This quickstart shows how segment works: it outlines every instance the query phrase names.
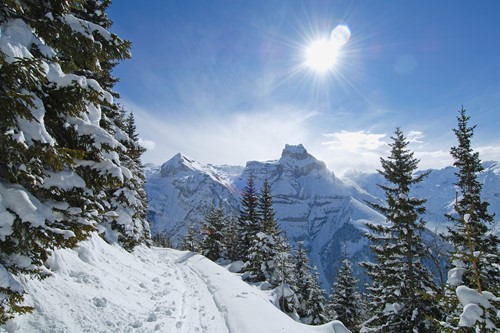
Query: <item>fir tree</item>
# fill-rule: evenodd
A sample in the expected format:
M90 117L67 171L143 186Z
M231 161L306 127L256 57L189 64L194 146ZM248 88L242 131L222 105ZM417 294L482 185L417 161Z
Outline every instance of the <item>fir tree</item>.
M202 237L199 250L201 254L213 261L215 261L224 256L224 245L223 240L224 234L223 232L226 225L226 219L224 211L222 207L216 207L212 205L209 210L201 227L201 231Z
M435 316L436 307L431 298L437 290L422 262L427 255L426 248L422 240L422 233L424 229L424 222L419 216L425 212L424 199L410 197L411 186L420 182L428 174L424 173L416 177L414 175L419 161L413 157L413 153L407 147L409 143L400 129L396 128L392 143L390 156L386 159L381 158L382 170L377 171L387 180L390 185L380 185L386 196L386 205L376 204L370 205L387 217L386 223L378 225L367 224L373 232L367 236L375 243L370 247L378 262L363 264L374 284L369 288L370 294L369 313L371 317L364 324L363 332L433 332L431 319Z
M279 236L277 243L277 253L275 259L275 269L273 270L273 274L269 282L270 282L273 287L277 287L285 283L289 285L295 292L296 289L297 279L295 275L295 269L294 258L291 247L287 240L285 236Z
M233 261L241 260L243 257L243 249L241 245L241 233L240 226L236 218L232 217L233 218L228 218L228 221L223 231L223 247L225 251L224 254L224 258Z
M308 281L309 286L308 290L306 304L307 302L307 316L304 322L311 325L320 325L325 323L329 320L326 315L326 300L325 291L321 287L319 283L319 274L315 265Z
M308 297L311 279L311 268L309 264L309 260L307 254L303 241L298 241L298 247L295 253L293 261L294 263L294 276L296 281L294 285L294 290L297 296L298 301L297 312L300 318L304 318L308 316L308 307L309 309Z
M297 278L295 274L295 270L294 257L291 252L291 247L286 238L286 236L279 236L278 241L277 254L275 260L276 266L273 271L273 275L269 281L273 287L279 288L282 296L279 300L280 309L285 313L292 314L297 311L298 303L299 305L296 295L292 295L289 297L283 297L283 293L281 291L290 290L294 293L296 293L297 287Z
M276 262L278 254L279 240L279 233L274 210L272 206L272 199L270 187L267 179L265 178L258 201L257 211L260 222L260 231L255 236L252 242L252 245L249 251L248 261L246 269L250 274L252 281L270 281L274 273L273 272L278 266Z
M163 231L157 233L152 236L151 241L153 246L165 248L173 248L173 245L171 240L167 232Z
M140 146L133 113L125 118L125 112L121 106L115 103L105 103L101 105L102 114L100 125L123 145L116 148L119 164L123 170L119 182L109 183L105 192L107 197L103 204L108 213L104 215L100 225L104 238L110 242L118 242L125 248L130 250L139 243L149 242L150 236L150 226L146 219L147 201L144 185L145 179L140 159L145 150ZM105 36L94 34L95 40L102 44L106 53L114 57L102 57L97 68L90 67L85 70L86 76L94 79L103 87L107 89L113 98L119 98L118 94L111 90L117 81L110 73L117 64L116 59L125 59L129 57L128 49L130 46L130 42L122 40L112 34ZM112 1L84 0L81 5L75 8L75 17L108 29L112 25L105 12ZM116 45L110 44L107 39L113 40Z
M274 236L279 235L279 232L275 216L275 212L273 208L273 200L269 183L268 179L266 178L263 183L258 201L257 210L261 220L262 230L265 234Z
M199 238L199 234L194 225L190 225L188 232L181 242L180 249L185 251L198 252L199 250L200 242Z
M453 223L449 230L448 239L454 247L452 255L452 267L449 273L448 288L442 303L444 307L446 316L442 325L444 330L452 332L458 330L466 332L480 331L485 332L497 332L500 327L500 320L496 313L500 310L500 302L490 299L488 307L484 304L476 304L482 314L480 320L462 321L461 316L466 304L459 302L458 293L459 288L466 288L485 297L491 293L497 296L500 294L500 271L499 238L492 233L490 227L494 216L488 212L489 203L481 200L482 184L478 181L477 176L483 169L478 153L473 151L471 143L475 127L468 124L470 117L466 115L466 110L462 107L457 118L458 126L454 131L459 145L451 148L451 154L455 160L454 165L457 169L456 175L457 179L456 185L460 192L457 196L454 214L446 215Z
M43 277L48 274L43 265L55 247L71 247L97 229L105 230L102 223L105 219L122 219L113 206L112 194L121 190L131 171L121 165L120 153L125 150L112 127L116 125L108 110L116 110L111 89L116 81L110 74L115 64L129 57L129 43L106 30L111 24L105 13L109 1L78 0L72 1L29 1L9 0L0 3L0 28L2 41L0 49L0 107L3 117L0 127L0 183L2 236L0 240L0 260L4 281L12 281L2 287L7 297L1 306L0 323L5 322L13 313L28 310L20 305L23 291L13 281L12 274L23 273Z
M257 233L261 231L260 218L257 210L258 202L258 195L255 188L255 178L253 174L251 174L248 179L246 185L241 194L241 204L239 221L241 233L241 240L243 252L243 257L245 261L249 259L250 252L249 252Z
M340 267L338 270L336 282L332 283L330 297L327 307L327 317L331 320L340 320L351 332L359 331L363 316L363 303L361 295L358 289L358 280L353 274L352 263L345 255Z

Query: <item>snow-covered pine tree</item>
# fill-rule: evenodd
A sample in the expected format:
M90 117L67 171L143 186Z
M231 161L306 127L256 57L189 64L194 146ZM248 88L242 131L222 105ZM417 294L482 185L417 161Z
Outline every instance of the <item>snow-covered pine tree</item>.
M239 221L241 233L241 244L243 252L243 261L248 261L250 254L250 249L257 233L261 231L261 221L257 210L258 202L258 195L255 186L255 178L253 174L251 174L248 179L246 185L241 194L240 212Z
M299 317L304 318L308 316L308 312L309 306L308 301L308 297L311 279L311 268L303 240L297 243L297 249L294 255L293 261L294 265L294 271L295 283L293 286L298 300L297 313Z
M275 259L276 266L271 277L269 281L273 287L277 287L284 283L288 284L294 291L296 290L297 278L296 280L295 271L294 257L292 254L292 249L285 236L280 235L277 239L277 253Z
M180 249L186 251L198 252L199 250L200 243L199 234L198 230L193 226L195 225L190 225L188 231L186 235L182 240L181 244L180 245Z
M419 216L425 212L425 199L410 197L411 186L420 182L428 174L424 173L416 177L414 175L419 161L413 157L413 153L407 147L409 143L398 126L395 131L390 144L391 150L390 155L387 159L381 158L382 170L377 170L387 180L390 185L380 185L386 196L386 205L370 204L387 218L386 223L378 225L368 224L373 233L367 235L375 244L370 247L376 258L377 262L364 265L373 283L369 289L370 293L369 313L370 317L363 325L362 332L434 332L432 320L436 315L437 308L433 302L433 297L437 289L422 262L427 255L427 251L422 239L425 222Z
M165 248L173 248L173 245L171 240L167 232L163 231L161 232L155 233L151 238L151 242L153 246Z
M257 208L258 214L261 220L262 231L266 234L275 236L279 235L279 231L275 216L275 212L273 208L273 200L271 192L271 188L269 184L269 180L266 178L263 183L258 200L258 204Z
M494 216L488 212L489 203L481 200L482 184L478 181L477 176L484 169L481 163L478 152L474 152L471 145L471 141L476 126L468 126L470 117L466 115L466 110L462 107L457 118L458 124L457 128L453 130L458 140L458 146L452 147L451 152L455 162L457 180L456 185L460 192L457 196L454 214L446 215L453 223L449 230L448 239L454 247L451 260L452 267L448 275L447 290L442 302L446 317L442 323L442 330L446 332L462 331L467 332L497 332L500 328L500 320L498 316L500 309L500 301L495 297L500 297L500 268L499 239L490 229ZM476 297L466 297L467 293ZM473 312L477 314L471 316Z
M362 298L358 288L358 280L353 273L351 261L345 255L337 272L336 282L332 283L329 301L327 305L327 316L329 320L340 320L350 331L354 332L359 331L362 320L364 314Z
M303 319L304 322L311 325L320 325L325 323L329 320L326 315L326 292L321 287L319 283L319 273L316 266L314 266L308 282L309 286L306 303L307 303L307 317Z
M199 251L203 255L213 261L215 261L224 256L224 244L223 240L224 234L223 232L227 223L225 213L223 208L212 205L209 209L204 222L201 226L201 239Z
M107 214L101 223L102 229L105 230L104 236L109 242L117 241L125 248L130 250L138 244L145 242L149 244L151 235L149 222L147 220L147 197L144 188L145 178L141 158L142 154L145 152L145 148L140 145L138 135L136 132L135 120L132 112L125 118L125 111L118 105L113 105L113 108L107 108L107 113L108 117L102 116L108 121L100 123L107 123L110 130L125 148L118 151L120 163L124 172L124 181L119 187L107 189L108 199L110 210L117 214Z
M105 239L111 242L118 242L126 249L130 250L139 243L148 242L150 238L150 229L148 221L146 220L147 200L144 188L145 179L140 158L145 151L138 141L133 113L126 117L124 108L115 103L101 105L101 116L100 125L123 145L116 150L123 173L123 181L117 184L113 184L105 191L108 198L103 203L108 213L104 215L99 227ZM93 38L100 44L104 54L108 54L108 57L101 57L99 65L94 68L87 68L85 72L86 76L94 79L115 98L119 97L118 93L111 90L118 80L112 76L112 70L117 64L116 60L122 60L129 57L128 49L131 43L118 38L114 35L110 35L115 44L110 44L101 34L94 34ZM113 24L106 14L107 7L111 4L110 0L85 0L75 8L75 17L107 29ZM117 52L116 44L121 51Z
M233 261L241 260L243 257L243 249L241 245L241 234L240 225L236 217L228 217L227 223L223 231L223 243L225 251L224 254L224 258Z
M270 281L274 273L278 266L276 262L278 254L279 240L279 232L274 212L271 191L268 180L265 178L258 200L257 213L260 220L260 231L256 234L248 253L250 253L246 267L246 271L250 272L250 279L253 281Z
M270 280L271 286L280 289L279 294L282 291L290 290L291 292L296 293L297 287L297 279L295 275L295 269L294 258L290 244L288 243L286 235L278 237L277 255L275 261L277 266L273 271L273 275ZM284 313L292 314L297 311L298 301L296 295L291 295L291 297L281 297L279 301L280 308Z
M0 2L0 106L3 118L0 124L0 212L1 216L0 257L5 284L1 288L7 296L1 306L0 322L4 322L14 312L25 311L18 306L22 293L11 274L25 273L43 277L49 273L43 266L54 247L71 247L95 230L106 214L114 215L108 204L109 194L107 190L121 188L128 172L121 166L118 152L124 148L112 133L102 126L105 110L113 107L112 79L108 75L116 62L129 57L129 43L106 31L110 24L104 11L109 1L74 0L70 1L30 1L8 0Z

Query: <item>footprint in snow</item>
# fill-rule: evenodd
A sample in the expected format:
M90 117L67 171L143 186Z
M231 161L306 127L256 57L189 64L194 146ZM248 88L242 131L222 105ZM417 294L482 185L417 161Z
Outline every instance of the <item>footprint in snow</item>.
M101 298L95 297L92 299L95 306L98 307L106 307L108 302L106 298L105 297Z
M157 314L153 312L154 313L150 313L147 319L148 322L153 322L158 320Z

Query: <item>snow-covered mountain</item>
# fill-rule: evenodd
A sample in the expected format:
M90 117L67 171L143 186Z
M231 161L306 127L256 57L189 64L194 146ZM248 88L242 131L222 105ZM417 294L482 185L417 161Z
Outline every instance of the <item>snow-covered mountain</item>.
M240 193L251 173L256 177L256 185L259 189L264 179L268 178L272 191L276 216L280 226L292 243L303 239L308 250L312 264L318 266L323 286L327 287L333 278L341 254L345 249L354 262L368 259L368 242L362 235L366 230L364 223L368 221L379 223L385 219L365 203L378 201L384 196L377 184L384 181L377 173L369 174L351 173L344 179L340 179L327 169L325 164L309 154L302 145L286 145L279 159L265 162L251 161L244 167L203 165L179 153L159 168L149 167L146 189L149 197L149 216L152 223L153 233L166 231L176 243L185 234L189 225L200 225L211 204L221 202L227 212L237 214L240 200ZM428 177L414 190L417 196L427 198L429 229L443 231L446 221L442 215L451 209L455 196L455 183L454 169L450 167L440 170L432 170ZM491 203L490 210L500 216L500 168L496 162L486 162L486 170L480 177L484 184L484 197Z
M203 220L206 213L212 204L217 205L221 203L228 213L234 211L238 206L237 190L234 186L234 177L240 174L242 168L236 167L216 167L198 163L181 154L177 154L159 168L148 167L146 189L149 201L149 219L152 223L152 234L165 231L176 241L187 232L189 225L193 224L197 225Z
M149 213L152 224L153 232L165 231L177 242L186 232L189 225L201 223L211 203L222 202L227 212L237 212L239 205L239 195L251 173L255 176L257 189L261 186L264 179L268 178L272 191L277 219L281 228L292 242L303 240L308 250L312 264L318 266L324 286L328 285L334 273L344 246L355 261L366 259L368 242L361 236L365 229L364 223L368 221L381 222L384 218L366 205L365 200L376 201L376 198L354 186L342 181L326 168L325 164L310 155L302 145L295 146L287 145L283 151L280 159L266 162L249 161L245 168L231 167L216 167L198 163L180 154L176 155L148 177L146 189L149 197Z

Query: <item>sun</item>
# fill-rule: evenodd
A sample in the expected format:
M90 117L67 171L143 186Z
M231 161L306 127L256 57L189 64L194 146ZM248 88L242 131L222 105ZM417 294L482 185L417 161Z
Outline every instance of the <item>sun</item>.
M329 38L315 40L310 44L306 50L305 59L306 57L305 63L307 66L320 73L332 70L337 63L339 57L340 51L350 38L351 33L349 27L343 24L340 24L331 31Z
M311 43L311 45L307 48L306 53L306 65L314 70L318 72L324 72L333 68L337 61L339 52L339 48L337 44L329 40L324 39L320 40L317 40Z

